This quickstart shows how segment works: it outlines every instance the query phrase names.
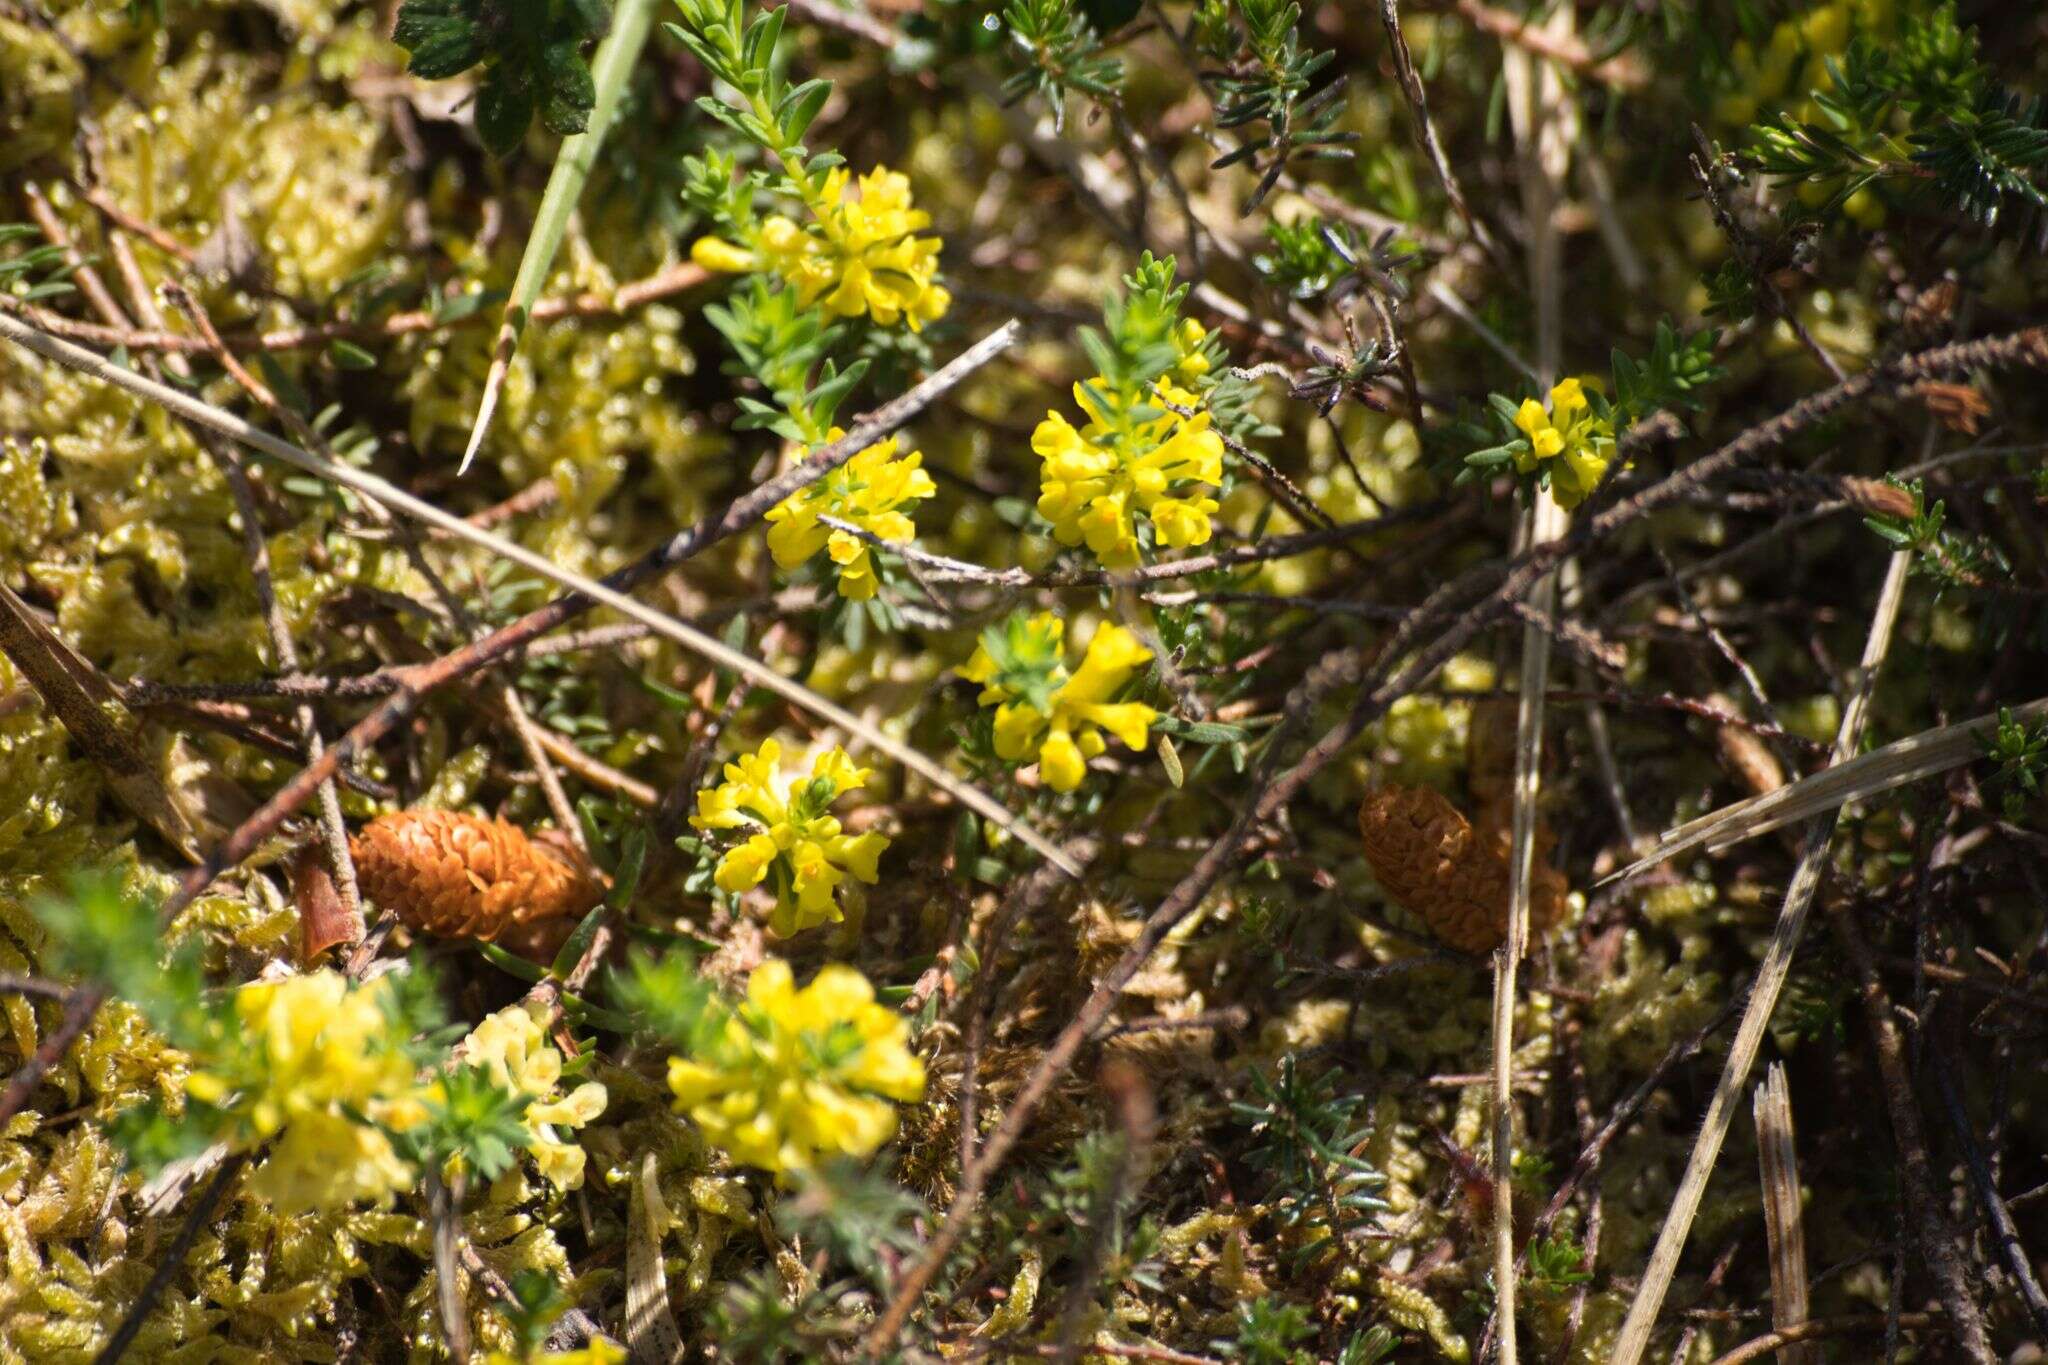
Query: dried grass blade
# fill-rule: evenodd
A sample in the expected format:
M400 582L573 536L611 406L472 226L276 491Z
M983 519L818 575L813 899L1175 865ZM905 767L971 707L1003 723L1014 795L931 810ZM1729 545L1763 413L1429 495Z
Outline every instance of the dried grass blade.
M630 1184L628 1214L626 1312L625 1332L632 1365L673 1365L684 1358L684 1342L669 1302L661 1241L673 1220L659 1192L657 1154L646 1152Z
M1789 1089L1783 1064L1773 1063L1754 1093L1753 1103L1772 1286L1773 1326L1781 1330L1796 1328L1808 1318L1810 1297L1794 1126ZM1818 1365L1817 1348L1809 1345L1788 1346L1778 1354L1782 1365Z
M1922 732L1818 772L1769 793L1740 801L1666 831L1642 858L1602 880L1602 886L1643 873L1658 864L1703 845L1717 853L1746 840L1809 817L1957 767L1981 755L1983 737L2000 723L1996 713ZM2015 720L2028 723L2048 716L2048 697L2009 709Z
M1824 868L1836 821L1833 808L1810 825L1766 955L1759 967L1725 1063L1670 1206L1613 1349L1610 1365L1640 1365L1710 1178L1789 972ZM1858 745L1880 665L1888 652L1913 556L1909 551L1892 554L1869 628L1853 694L1842 715L1832 751L1833 762L1843 764Z

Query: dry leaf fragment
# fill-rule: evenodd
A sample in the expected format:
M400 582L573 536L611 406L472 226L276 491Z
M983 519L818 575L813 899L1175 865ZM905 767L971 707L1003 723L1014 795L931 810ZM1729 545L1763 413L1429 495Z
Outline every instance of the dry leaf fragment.
M531 837L507 821L442 810L420 810L379 816L350 841L363 895L393 913L415 931L442 937L496 941L521 954L543 957L552 952L605 892L600 878L568 852Z
M1843 497L1853 508L1867 514L1909 520L1919 514L1919 503L1914 494L1899 485L1877 480L1851 476L1839 480Z
M216 833L201 826L201 815L190 807L191 792L174 792L150 758L142 737L142 726L107 679L68 644L10 588L0 584L0 647L86 754L98 765L110 791L134 814L144 820L191 862L201 861L200 835Z
M316 840L302 847L290 866L292 899L300 918L301 963L308 967L330 947L354 945L364 937L365 926L359 909L353 912L342 902L320 841Z
M1366 854L1379 882L1393 900L1422 919L1442 942L1467 953L1488 953L1504 940L1507 926L1511 827L1507 806L1491 803L1476 829L1449 801L1432 789L1388 785L1368 795L1358 815ZM1530 890L1531 937L1539 936L1561 920L1566 887L1563 876L1543 861L1552 841L1547 831L1539 830Z
M1974 435L1978 432L1980 420L1990 414L1991 408L1987 399L1972 385L1929 380L1916 384L1911 390L1931 414L1950 430L1961 434Z
M1717 751L1724 766L1744 784L1752 794L1763 795L1784 786L1786 780L1783 766L1768 744L1750 728L1736 721L1717 724L1715 735ZM1739 709L1727 695L1715 692L1707 698L1710 704L1731 716L1739 715Z

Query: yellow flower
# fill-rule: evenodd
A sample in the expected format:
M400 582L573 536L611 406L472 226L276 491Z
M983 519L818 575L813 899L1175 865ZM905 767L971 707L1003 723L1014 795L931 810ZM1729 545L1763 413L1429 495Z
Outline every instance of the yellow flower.
M537 1351L523 1355L515 1355L501 1351L493 1351L487 1358L488 1365L624 1365L629 1356L624 1348L605 1338L593 1337L582 1347L567 1351Z
M585 1164L583 1148L560 1140L555 1128L574 1129L588 1124L602 1113L609 1097L603 1084L587 1081L565 1095L559 1089L563 1061L560 1052L548 1042L541 1022L527 1008L515 1005L487 1016L470 1034L464 1045L465 1064L487 1070L501 1087L531 1099L523 1117L529 1136L527 1147L534 1155L542 1175L559 1189L574 1189L582 1183Z
M284 1211L331 1208L362 1200L377 1201L413 1184L414 1174L377 1125L406 1128L417 1115L415 1071L389 1005L389 983L383 980L355 987L331 969L238 988L232 1006L233 1031L185 1081L187 1093L238 1118L249 1149L272 1140L271 1151L250 1186Z
M280 1214L331 1209L359 1202L385 1202L392 1194L412 1187L417 1177L411 1165L398 1156L386 1135L377 1128L337 1111L319 1110L296 1117L274 1141L265 1160L248 1182L250 1192L269 1202Z
M868 545L856 536L822 524L819 518L827 516L856 525L887 542L908 542L915 536L915 524L902 509L936 493L936 485L921 467L921 451L895 459L898 441L894 435L861 451L840 467L790 497L767 513L769 547L778 566L790 570L824 549L838 568L838 589L842 596L858 600L872 598L878 588ZM838 441L845 433L835 426L828 434L828 441Z
M913 332L946 313L951 295L936 280L941 238L916 235L931 224L928 214L913 207L908 177L879 166L860 179L856 191L847 168L832 169L811 206L815 221L808 230L782 214L762 221L753 250L715 237L700 238L691 248L692 261L708 269L727 272L768 271L790 283L805 308L821 301L829 311L848 318L865 314L885 328L903 321Z
M752 972L745 1001L727 1008L709 1043L693 1058L671 1057L668 1078L678 1108L735 1161L782 1174L806 1170L826 1156L868 1157L896 1133L895 1102L915 1102L924 1096L925 1073L922 1061L907 1049L908 1025L895 1011L875 1002L871 985L856 969L835 963L824 967L807 987L796 990L788 963L771 959Z
M1594 413L1579 379L1567 377L1550 390L1548 409L1532 397L1524 400L1515 414L1514 425L1526 435L1529 449L1516 452L1515 465L1523 474L1535 473L1549 461L1550 488L1559 505L1567 509L1576 508L1597 487L1612 461L1614 446L1612 423Z
M777 901L769 923L774 933L785 937L816 925L843 920L840 890L847 873L870 886L878 880L878 858L891 841L877 832L848 836L827 808L842 793L862 787L872 771L857 767L841 747L817 755L809 777L791 777L777 794L781 745L771 737L757 751L724 766L724 783L698 792L698 812L690 822L701 831L751 831L724 854L714 876L718 887L737 895L768 880ZM847 902L859 894L857 888L846 888Z
M1060 652L1065 623L1048 611L988 632L961 674L969 680L984 684L979 703L995 707L994 744L998 757L1013 763L1036 757L1045 783L1061 793L1076 789L1085 775L1086 761L1106 750L1105 730L1133 750L1144 751L1158 711L1142 703L1111 701L1153 654L1129 631L1112 623L1099 627L1091 638L1080 666L1069 675Z
M717 237L703 237L692 243L690 255L694 263L708 270L727 273L747 273L760 269L760 258L756 253Z
M1143 400L1127 402L1108 392L1107 382L1099 378L1074 387L1074 399L1089 421L1077 430L1064 415L1052 410L1033 432L1032 447L1042 460L1039 512L1053 524L1055 537L1065 545L1085 544L1109 568L1129 568L1141 562L1136 518L1147 518L1157 545L1183 547L1207 543L1218 503L1209 493L1222 479L1223 444L1197 394L1164 377ZM1184 353L1177 372L1191 381L1208 367L1198 348L1200 331L1187 332L1185 323L1180 337ZM1130 414L1141 405L1168 409L1150 420L1135 420ZM1196 410L1189 418L1173 408Z

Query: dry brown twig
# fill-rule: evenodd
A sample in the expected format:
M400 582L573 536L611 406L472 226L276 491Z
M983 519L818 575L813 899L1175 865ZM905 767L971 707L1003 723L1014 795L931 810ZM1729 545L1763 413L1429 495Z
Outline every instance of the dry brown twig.
M1875 960L1856 920L1855 904L1845 900L1830 906L1829 924L1851 963L1858 995L1874 1047L1883 1096L1898 1156L1906 1219L1957 1340L1957 1349L1975 1365L1998 1365L1985 1321L1946 1210L1946 1180L1936 1176L1913 1086L1912 1067L1898 1021L1898 1013L1877 972Z
M1715 1358L1710 1365L1743 1365L1762 1360L1794 1343L1818 1341L1832 1337L1883 1331L1887 1324L1886 1314L1866 1313L1808 1320L1796 1329L1779 1329L1754 1338L1735 1349ZM1909 1330L1922 1331L1946 1326L1944 1315L1938 1313L1916 1312L1899 1315L1898 1325Z
M258 333L234 332L223 334L223 343L237 354L257 350L273 352L315 348L336 340L380 340L476 325L485 320L483 309L448 317L439 309L400 312L376 322L337 321ZM620 316L642 306L697 287L709 279L709 272L687 261L623 286L608 296L589 292L540 300L533 309L533 321ZM111 349L122 346L133 352L174 352L189 355L208 354L212 348L202 339L155 328L120 327L81 322L0 294L0 312L11 312L44 332L72 341Z
M243 544L278 672L288 674L300 671L297 649L276 594L259 509L244 462L231 445L189 422L186 427L220 469L231 490L242 525ZM364 927L360 896L336 780L323 782L316 793L320 842L338 900L339 932L353 940L360 939ZM137 314L145 324L162 329L164 321L153 293L121 231L109 232L109 246ZM314 708L308 701L291 708L304 760L318 761L326 745ZM183 356L169 353L158 361L168 372L190 379L191 367ZM114 313L109 322L126 321Z
M286 405L230 351L197 298L181 286L165 286L166 297L192 321L230 376L260 405L312 452L332 466L335 462L332 450L313 427ZM514 686L501 682L492 693L529 762L558 828L581 846L583 834L551 757ZM366 504L374 520L395 530L411 566L421 575L458 631L472 639L480 632L474 617L426 557L419 537L410 526L402 525L375 499Z

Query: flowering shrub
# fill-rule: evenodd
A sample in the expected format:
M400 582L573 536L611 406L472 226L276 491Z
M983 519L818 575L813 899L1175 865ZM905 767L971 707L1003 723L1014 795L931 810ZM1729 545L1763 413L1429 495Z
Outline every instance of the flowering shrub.
M1042 461L1038 507L1062 545L1086 546L1109 568L1137 566L1146 543L1177 548L1207 543L1219 504L1211 494L1222 481L1224 445L1194 388L1212 368L1204 331L1193 319L1175 320L1184 289L1172 289L1172 263L1147 259L1126 283L1131 297L1108 311L1109 341L1096 337L1091 348L1104 372L1073 387L1074 400L1088 420L1078 429L1058 411L1050 411L1033 432L1032 447Z
M884 541L909 542L915 535L915 524L903 509L933 495L938 490L922 466L922 453L916 451L897 459L898 438L892 437L861 450L847 462L767 512L769 548L778 566L790 570L825 549L838 570L838 591L848 599L863 600L874 598L878 583L868 544L849 532L822 524L822 516L853 523ZM838 440L845 432L833 426L826 440Z
M1868 619L1897 641L1874 677L1866 746L1965 721L1939 749L1974 778L1858 793L1827 857L1855 890L1828 919L1871 955L1794 974L1770 1032L1795 1073L1843 1074L1921 958L2026 973L2040 921L2021 863L2048 821L2048 724L2013 690L2048 671L2041 385L2048 153L2038 6L1926 0L1349 4L1333 1L404 0L402 5L63 3L0 16L0 687L0 1362L444 1360L490 1365L613 1365L621 1356L813 1363L1039 1354L1255 1362L1478 1359L1613 1361L1660 1293L1641 1265L1728 1050L1687 1046L1766 955L1798 854L1770 839L1685 855L1682 884L1608 892L1581 933L1582 888L1834 741ZM1993 1168L2025 1183L2048 1136L2048 1094L2013 1050L2037 986L1983 993L1937 1055ZM1912 1280L1901 1350L2007 1360L2040 1333L1981 1237ZM301 469L236 464L137 378L153 372L433 503L446 533L413 538ZM1802 1110L1816 1165L1815 1264L1867 1261L1892 1133L1874 1105ZM1667 1301L1649 1356L1742 1354L1772 1299L1764 1257ZM1655 1088L1660 1117L1616 1133L1600 1236L1576 1109L1515 1078L1549 1075L1594 1104ZM596 574L723 644L550 589L547 563ZM1514 919L1532 931L1511 992L1482 959ZM1720 1245L1755 1208L1726 1199L1686 1243ZM1857 1308L1855 1276L1815 1281L1819 1320ZM1567 539L1533 548L1534 505L1575 508ZM786 475L850 431L871 431L804 487ZM1917 890L1967 894L1966 913L1898 917ZM1554 1204L1518 1275L1493 1252ZM21 327L109 356L84 369Z
M1556 502L1568 509L1575 508L1590 494L1604 476L1612 458L1614 443L1612 423L1591 407L1580 379L1566 378L1550 389L1548 407L1533 398L1526 398L1515 411L1514 424L1527 438L1512 448L1516 470L1524 475L1544 471Z
M605 1109L608 1095L602 1083L584 1082L565 1094L560 1089L564 1059L547 1038L541 1022L526 1006L512 1006L487 1016L466 1038L462 1051L464 1065L485 1071L504 1090L527 1099L522 1115L527 1149L533 1154L543 1177L560 1190L574 1189L582 1184L586 1155L580 1146L559 1140L556 1128L577 1129L595 1120Z
M868 316L878 326L906 325L914 331L946 314L951 294L936 280L941 238L916 235L930 225L930 215L913 207L908 177L880 166L855 181L842 166L829 171L815 191L803 195L813 218L808 228L779 213L760 221L747 248L715 236L700 238L692 245L691 258L704 268L728 272L767 271L793 287L802 306L817 304L842 317Z
M360 1201L380 1202L414 1183L415 1169L398 1155L380 1122L409 1127L418 1108L415 1066L385 979L357 987L329 969L241 987L234 993L230 1022L213 1053L185 1079L188 1096L229 1113L245 1151L270 1143L267 1155L251 1180L251 1189L284 1210L333 1208Z
M715 876L719 888L738 895L767 880L776 897L770 925L777 935L788 936L814 926L844 919L842 903L859 894L856 887L839 892L848 874L870 886L878 880L877 861L890 840L876 832L848 836L827 808L839 795L863 786L871 770L856 767L842 747L818 754L808 777L790 777L778 792L781 745L771 737L752 753L723 766L724 783L698 793L698 810L690 822L699 830L723 832L752 831L723 854Z
M1145 749L1157 711L1138 701L1114 701L1153 654L1130 631L1110 623L1096 628L1079 667L1069 673L1062 656L1064 621L1045 611L1026 619L1018 615L986 632L961 676L984 685L978 699L983 707L994 707L993 739L996 756L1013 763L1037 759L1045 784L1062 793L1076 789L1086 773L1086 760L1105 752L1104 730L1135 750Z
M716 1007L693 1056L670 1058L668 1079L678 1109L736 1161L785 1175L809 1169L825 1156L867 1157L895 1134L897 1123L895 1104L921 1100L925 1084L924 1063L907 1049L908 1026L899 1014L875 1002L871 985L855 968L830 964L799 991L788 963L772 959L753 970L744 1001Z

